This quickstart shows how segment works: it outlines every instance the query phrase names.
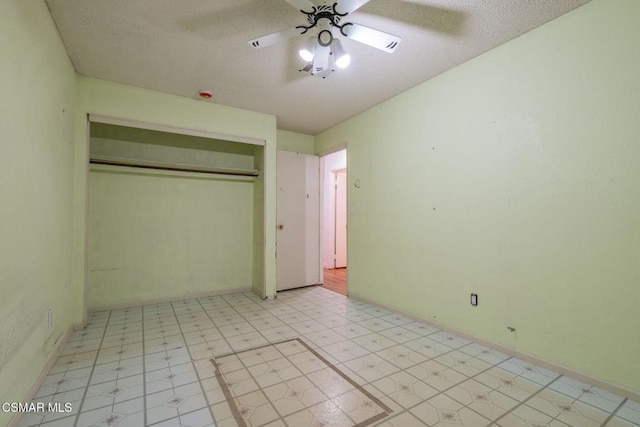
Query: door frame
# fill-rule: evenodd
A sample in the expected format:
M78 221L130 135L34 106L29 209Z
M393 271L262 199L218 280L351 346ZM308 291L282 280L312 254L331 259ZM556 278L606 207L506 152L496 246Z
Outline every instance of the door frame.
M334 199L333 208L333 241L334 245L333 264L333 269L342 268L347 268L347 239L346 233L349 227L345 224L344 246L344 256L345 258L344 267L337 267L338 253L338 217L339 213L338 204L339 197L338 186L339 177L344 175L344 213L345 217L344 220L346 224L348 219L347 204L347 195L346 197L348 177L347 168L343 168L331 171L332 176L333 175L335 184L333 192Z

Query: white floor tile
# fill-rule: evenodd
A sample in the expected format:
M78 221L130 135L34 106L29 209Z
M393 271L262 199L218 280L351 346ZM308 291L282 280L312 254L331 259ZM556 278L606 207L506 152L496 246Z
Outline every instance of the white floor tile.
M46 426L76 426L115 425L121 427L151 425L163 427L235 427L239 416L247 426L260 425L270 427L326 425L351 427L359 423L395 427L463 425L509 427L544 425L556 427L579 426L640 427L640 404L539 367L406 316L317 287L280 293L277 300L265 301L249 292L90 313L87 328L74 332L33 399L39 401L72 402L73 413L26 414L19 422L19 427Z

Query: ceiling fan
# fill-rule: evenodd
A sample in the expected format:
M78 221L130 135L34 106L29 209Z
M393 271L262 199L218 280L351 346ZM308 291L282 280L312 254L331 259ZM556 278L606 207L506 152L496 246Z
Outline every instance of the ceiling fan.
M305 34L311 30L317 31L316 35L311 35L299 51L300 56L308 63L301 70L323 78L333 70L333 65L343 68L349 65L350 57L343 47L338 37L342 36L365 44L389 53L393 52L401 41L400 37L356 23L342 22L345 17L368 2L370 0L337 0L332 4L315 5L308 0L284 0L305 15L309 25L302 25L282 31L259 37L248 42L252 47L259 49Z

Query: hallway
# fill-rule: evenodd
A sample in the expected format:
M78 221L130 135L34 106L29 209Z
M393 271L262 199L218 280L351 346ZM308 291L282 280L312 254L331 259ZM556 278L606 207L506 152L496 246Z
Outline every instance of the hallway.
M335 269L324 269L324 282L322 286L335 292L339 293L343 295L348 295L347 290L347 268L339 268Z

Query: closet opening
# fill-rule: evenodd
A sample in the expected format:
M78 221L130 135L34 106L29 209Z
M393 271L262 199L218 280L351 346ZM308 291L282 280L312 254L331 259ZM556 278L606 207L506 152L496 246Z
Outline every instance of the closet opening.
M91 311L101 309L242 291L252 291L264 298L264 185L263 174L264 142L209 134L182 129L175 129L90 116L89 147L86 263L85 308Z

